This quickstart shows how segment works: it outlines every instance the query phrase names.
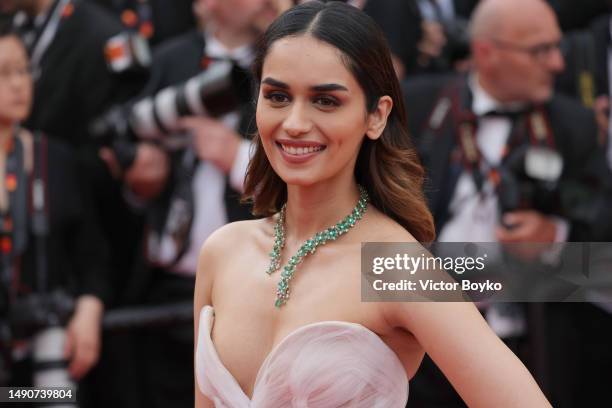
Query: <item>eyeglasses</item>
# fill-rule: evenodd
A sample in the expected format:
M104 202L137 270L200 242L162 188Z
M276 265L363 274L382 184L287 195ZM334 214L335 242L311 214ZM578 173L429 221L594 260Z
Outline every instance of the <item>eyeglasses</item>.
M496 46L500 48L518 52L522 52L527 54L539 62L543 62L554 52L560 51L560 41L549 42L545 43L536 44L531 46L522 46L496 39L490 39Z
M32 70L30 66L15 66L14 67L8 66L0 66L0 80L6 81L10 79L15 76L21 79L23 79L31 76Z

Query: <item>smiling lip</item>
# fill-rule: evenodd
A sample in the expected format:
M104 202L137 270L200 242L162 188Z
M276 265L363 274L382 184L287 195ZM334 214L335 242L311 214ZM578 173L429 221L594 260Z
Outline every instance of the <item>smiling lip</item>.
M278 140L275 143L280 152L283 159L289 163L296 164L303 163L311 159L323 151L326 147L325 145L311 141Z

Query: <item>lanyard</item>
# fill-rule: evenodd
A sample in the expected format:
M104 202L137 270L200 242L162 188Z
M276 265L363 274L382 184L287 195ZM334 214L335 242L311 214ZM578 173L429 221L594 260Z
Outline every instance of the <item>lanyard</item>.
M36 79L40 76L41 64L42 59L52 42L58 29L67 6L69 6L72 0L56 0L50 11L49 15L40 32L31 47L31 62L33 69L34 78Z
M15 296L17 288L16 277L16 266L18 258L25 250L27 243L27 176L24 165L24 146L18 134L19 130L16 130L13 136L7 140L6 148L7 152L5 180L3 180L8 193L9 203L7 210L0 213L0 251L2 274L2 284L9 289L10 296Z

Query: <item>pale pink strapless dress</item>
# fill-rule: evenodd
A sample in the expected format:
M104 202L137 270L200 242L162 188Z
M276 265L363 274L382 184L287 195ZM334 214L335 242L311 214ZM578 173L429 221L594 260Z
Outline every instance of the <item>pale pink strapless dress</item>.
M212 307L206 305L201 311L195 361L197 383L201 392L215 403L216 408L278 408L282 407L309 408L332 408L341 407L364 408L402 408L406 405L408 394L408 381L404 368L395 353L373 332L359 324L336 321L327 321L310 324L299 328L288 335L266 357L256 377L252 399L248 398L235 379L224 366L217 353L211 338L211 332L214 316Z

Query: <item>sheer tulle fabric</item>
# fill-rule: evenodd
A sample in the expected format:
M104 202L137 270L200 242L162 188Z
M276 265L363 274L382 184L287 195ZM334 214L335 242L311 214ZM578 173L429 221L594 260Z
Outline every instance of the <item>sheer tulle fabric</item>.
M195 360L197 383L202 393L214 402L216 407L239 408L273 408L288 407L329 408L340 407L363 408L386 408L405 407L408 394L408 380L403 367L396 355L376 334L359 324L335 321L320 322L304 326L289 334L266 358L257 375L252 398L248 398L234 378L220 361L211 339L211 331L214 317L212 307L205 305L200 314L200 322Z

